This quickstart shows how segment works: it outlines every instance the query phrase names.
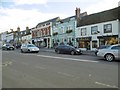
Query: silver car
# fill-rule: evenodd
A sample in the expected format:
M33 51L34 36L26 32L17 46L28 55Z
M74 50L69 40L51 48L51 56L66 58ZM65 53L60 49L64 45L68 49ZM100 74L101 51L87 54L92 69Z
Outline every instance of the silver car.
M117 45L112 45L108 47L103 49L99 49L97 53L97 56L105 58L107 61L112 61L116 59L119 59L120 61L120 44L115 44Z
M24 52L37 52L38 53L39 52L39 48L32 44L22 44L21 49L22 54Z

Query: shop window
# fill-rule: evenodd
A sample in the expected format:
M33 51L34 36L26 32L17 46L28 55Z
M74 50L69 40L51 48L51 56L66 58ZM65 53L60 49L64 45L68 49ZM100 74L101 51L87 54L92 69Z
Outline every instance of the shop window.
M92 34L97 34L98 32L98 26L95 26L91 27L91 34L94 35Z
M97 48L97 41L92 41L92 48Z
M85 36L86 34L86 28L82 28L81 31L81 36Z
M104 33L111 33L112 31L112 24L108 24L104 25Z
M79 47L82 48L86 48L86 43L84 41L80 41L79 43Z

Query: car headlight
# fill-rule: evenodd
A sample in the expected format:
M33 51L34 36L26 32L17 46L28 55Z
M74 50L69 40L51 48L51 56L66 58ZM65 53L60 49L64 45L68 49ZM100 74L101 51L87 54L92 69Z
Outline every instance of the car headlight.
M77 49L75 50L79 52L81 50Z

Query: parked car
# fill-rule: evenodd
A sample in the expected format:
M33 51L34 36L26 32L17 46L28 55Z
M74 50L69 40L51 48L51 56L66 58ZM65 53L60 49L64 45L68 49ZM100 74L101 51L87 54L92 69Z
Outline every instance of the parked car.
M2 50L14 50L15 48L13 45L9 44L5 44L2 46Z
M95 54L96 55L97 55L97 51L98 53L99 49L103 49L109 47L111 45L103 45L99 46L97 49L96 47Z
M37 52L38 53L39 52L39 48L32 44L22 44L21 49L22 54L24 52Z
M105 58L107 61L112 61L116 59L119 59L120 61L120 44L115 44L117 45L112 45L108 47L103 49L99 49L97 53L97 56Z
M79 49L69 45L60 45L55 48L55 52L59 54L60 53L64 53L73 55L76 54L82 54L82 51Z

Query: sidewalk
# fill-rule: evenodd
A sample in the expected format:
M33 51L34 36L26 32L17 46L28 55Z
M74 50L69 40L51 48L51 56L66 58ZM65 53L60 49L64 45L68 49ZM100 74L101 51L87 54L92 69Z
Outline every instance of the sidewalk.
M83 54L87 55L91 55L95 56L95 52L94 51L86 50L88 51L83 51L82 50ZM54 49L49 48L51 49L45 48L40 48L40 51L47 52L55 52Z

